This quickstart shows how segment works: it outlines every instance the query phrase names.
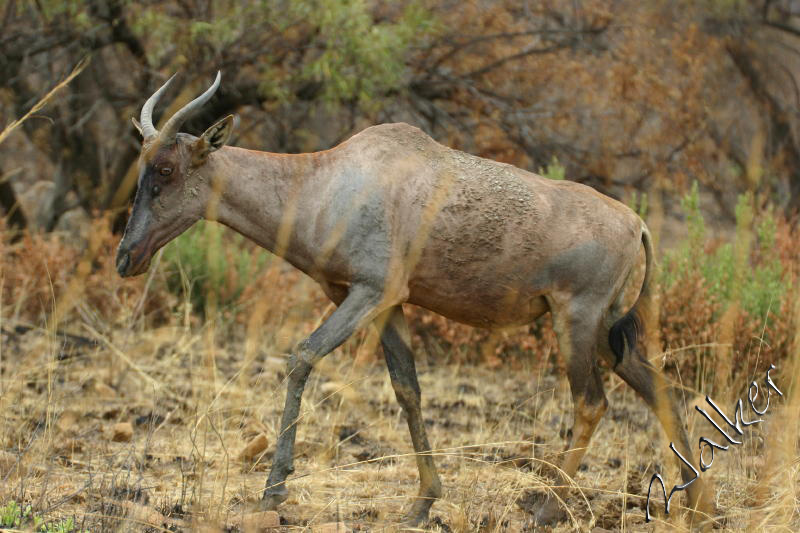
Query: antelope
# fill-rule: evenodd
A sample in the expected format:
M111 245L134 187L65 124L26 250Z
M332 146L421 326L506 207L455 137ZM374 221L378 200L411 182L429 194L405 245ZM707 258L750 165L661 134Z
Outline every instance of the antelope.
M377 327L394 392L408 422L421 484L404 522L415 526L426 522L432 504L443 494L421 412L421 394L403 304L417 305L462 323L487 329L529 324L549 310L552 316L574 403L574 423L560 467L560 487L551 491L533 516L536 524L554 523L565 518L560 503L607 406L599 364L602 359L652 408L666 433L684 457L690 457L687 432L668 380L648 362L642 342L644 310L650 297L654 264L652 238L643 220L625 205L579 183L550 180L513 166L474 156L439 144L418 128L402 123L371 126L326 152L277 154L226 146L233 128L233 114L221 119L198 137L178 132L183 123L212 97L220 83L220 72L209 89L175 113L159 131L153 126L152 111L173 80L174 75L147 100L135 125L144 139L138 165L138 190L116 258L117 272L124 277L145 273L155 252L204 217L222 223L259 244L314 279L337 307L327 320L294 348L287 362L287 392L273 462L260 505L271 511L287 499L286 477L293 472L293 450L303 390L314 365L359 330L371 324ZM689 508L706 510L701 479L696 479L687 489ZM634 268L644 251L646 270L641 289L635 288ZM629 286L640 293L631 309L624 309L623 295ZM688 465L679 463L685 484L694 476Z

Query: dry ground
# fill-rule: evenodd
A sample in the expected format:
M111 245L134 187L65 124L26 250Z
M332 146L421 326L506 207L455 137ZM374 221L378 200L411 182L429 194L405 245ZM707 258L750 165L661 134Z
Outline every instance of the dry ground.
M268 469L283 400L285 357L271 340L260 343L246 358L242 341L220 342L218 330L175 327L94 337L98 345L3 323L0 393L0 444L6 463L0 466L0 501L28 502L48 519L71 516L87 531L240 530L241 517L258 501ZM528 508L538 492L543 494L551 474L547 464L557 459L571 420L569 389L561 372L543 356L512 368L438 366L419 356L424 414L445 489L443 498L433 508L430 531L530 531ZM296 471L290 483L290 499L279 509L284 531L296 531L337 520L359 531L390 529L417 491L417 476L407 429L382 362L372 357L374 339L368 337L336 351L319 365L307 387L299 433ZM611 406L599 427L567 503L572 517L558 531L602 529L641 531L687 529L678 515L646 526L643 507L647 481L660 465L670 488L677 479L675 465L663 437L643 403L615 376L605 377ZM785 398L771 408L763 425L745 428L744 444L729 452L718 452L713 468L703 476L716 480L716 500L731 530L785 524L777 530L800 530L797 509L798 459L780 454L785 440L796 444L780 411ZM238 457L248 442L262 434L269 440L264 454L249 461ZM694 432L715 438L708 423L693 415ZM130 422L134 436L116 435L115 424ZM777 371L777 386L788 380Z

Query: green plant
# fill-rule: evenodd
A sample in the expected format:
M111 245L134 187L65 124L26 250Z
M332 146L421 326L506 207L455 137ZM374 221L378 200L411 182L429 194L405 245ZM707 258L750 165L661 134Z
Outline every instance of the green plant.
M760 216L757 225L753 197L750 193L740 195L736 207L736 236L733 242L722 243L709 253L707 249L707 234L704 217L701 212L698 185L694 182L689 192L682 200L681 205L687 220L688 236L675 252L666 255L662 272L662 281L667 288L694 271L699 274L710 296L721 304L719 312L723 312L732 302L738 305L750 316L763 322L769 320L769 310L775 311L788 288L784 280L784 270L775 248L776 222L771 209Z
M758 262L753 270L751 277L744 282L741 297L743 307L753 316L763 319L768 321L770 312L776 312L780 305L781 300L790 288L784 278L784 269L776 248L776 242L777 224L772 209L768 209L762 217L756 228Z
M36 532L45 533L82 533L75 530L75 523L72 517L62 520L46 523L44 518L34 513L31 505L27 505L23 508L17 502L12 500L4 506L0 507L0 528L12 528L16 529L25 528Z
M375 22L371 14L369 5L363 0L323 0L319 2L300 2L295 9L309 22L317 27L319 32L321 53L302 70L302 78L321 83L323 100L331 103L341 101L358 101L368 104L377 96L399 85L406 70L405 59L407 52L416 39L430 31L433 23L431 16L420 4L413 2L407 6L397 22Z
M194 310L206 315L211 309L224 308L235 305L247 285L254 280L267 264L271 257L269 253L248 242L240 235L234 233L218 224L201 221L165 247L163 257L166 274L167 288L174 294L188 298Z
M637 191L633 191L628 201L627 205L643 219L647 218L649 206L647 193L643 192L640 195Z
M564 180L566 171L564 166L559 162L558 158L554 155L551 160L550 163L540 170L541 175L550 179L557 180Z
M149 64L164 64L165 58L196 56L199 50L217 53L250 45L259 47L259 88L263 95L278 102L285 102L296 97L297 86L311 87L319 101L334 106L342 102L378 107L381 100L403 88L407 75L409 57L425 38L436 34L438 27L434 16L424 3L417 1L408 2L396 17L389 20L376 20L372 3L361 0L298 0L284 4L273 2L231 2L214 10L214 16L206 20L194 20L187 26L183 16L176 16L160 4L136 3L130 7L130 23L134 34L146 39L155 31L164 38L146 49ZM280 46L263 46L255 35L286 42L286 48L302 48L302 59L287 59L285 49ZM286 68L287 63L294 65L290 70Z
M27 519L31 512L31 507L28 506L24 509L19 506L15 501L12 501L0 508L0 527L19 527L23 521Z
M53 522L49 524L42 525L41 529L42 533L71 533L75 531L75 527L74 520L71 516L63 521Z

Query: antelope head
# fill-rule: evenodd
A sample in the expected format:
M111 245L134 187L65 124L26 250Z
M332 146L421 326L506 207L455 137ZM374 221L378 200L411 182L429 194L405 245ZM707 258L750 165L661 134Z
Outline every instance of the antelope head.
M175 77L171 78L148 99L141 110L140 120L131 119L143 138L142 150L138 162L138 187L132 211L118 249L116 264L118 273L123 277L134 276L146 271L155 252L187 229L205 215L211 192L210 179L207 162L210 154L223 146L229 138L233 127L233 116L229 115L211 126L199 137L177 132L182 124L211 98L220 84L220 72L209 89L175 113L159 132L153 125L152 114L154 107Z

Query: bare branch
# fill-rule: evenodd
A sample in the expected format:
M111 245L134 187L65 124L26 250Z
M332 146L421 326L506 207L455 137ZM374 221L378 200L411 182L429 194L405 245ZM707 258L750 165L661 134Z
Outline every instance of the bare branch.
M768 21L766 20L761 23L767 26L788 33L795 36L800 37L800 30L786 24L778 22Z

